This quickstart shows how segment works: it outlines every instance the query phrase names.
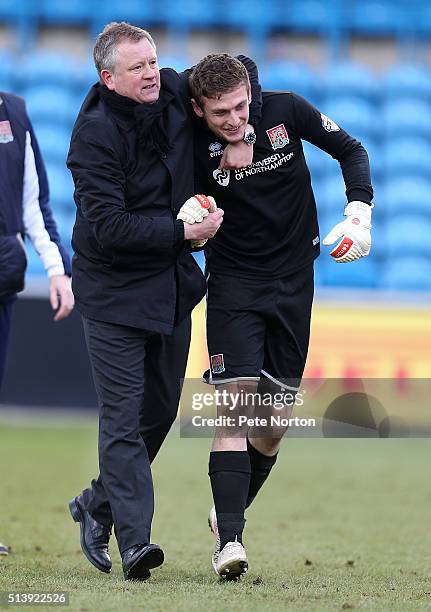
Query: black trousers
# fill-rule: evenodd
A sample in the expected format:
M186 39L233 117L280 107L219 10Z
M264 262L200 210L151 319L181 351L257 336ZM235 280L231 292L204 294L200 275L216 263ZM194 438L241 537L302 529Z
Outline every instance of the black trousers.
M99 462L100 474L83 493L83 503L95 520L109 527L113 525L121 554L132 545L149 543L154 509L153 485L150 465L176 418L182 383L185 373L191 334L191 320L189 316L176 327L172 336L168 336L135 328L107 323L84 318L84 330L99 402Z

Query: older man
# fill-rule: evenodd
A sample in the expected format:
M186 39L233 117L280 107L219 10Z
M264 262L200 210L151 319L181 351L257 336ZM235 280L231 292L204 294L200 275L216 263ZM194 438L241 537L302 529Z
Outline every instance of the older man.
M86 556L100 571L109 572L112 568L107 546L111 528L114 524L126 579L147 579L151 569L163 563L164 556L160 547L149 542L154 503L150 465L176 416L190 341L190 311L205 294L205 280L191 254L190 241L202 241L214 236L223 220L223 210L200 216L200 198L193 198L193 158L191 113L187 77L169 69L159 70L154 42L148 32L125 23L107 25L96 41L93 57L101 80L90 91L81 109L73 131L68 161L74 179L77 214L72 243L75 253L73 264L73 285L78 309L83 316L85 334L100 406L99 448L100 477L69 503L72 516L81 525L81 545ZM247 143L239 146L239 166L249 155ZM201 222L192 224L184 223L182 219Z

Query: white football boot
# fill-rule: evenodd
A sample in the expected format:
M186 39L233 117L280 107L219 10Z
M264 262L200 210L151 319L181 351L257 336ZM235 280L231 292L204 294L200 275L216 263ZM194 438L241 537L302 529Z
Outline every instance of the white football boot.
M248 571L248 563L246 553L242 544L236 541L228 542L220 552L220 540L217 523L215 507L213 506L210 511L208 519L209 526L216 540L215 550L212 556L212 563L214 570L219 577L226 580L237 580Z
M212 556L212 564L214 571L218 574L216 567L217 562L220 551L220 539L218 530L216 512L214 505L210 510L208 517L208 524L213 535L215 539L215 547L214 552Z

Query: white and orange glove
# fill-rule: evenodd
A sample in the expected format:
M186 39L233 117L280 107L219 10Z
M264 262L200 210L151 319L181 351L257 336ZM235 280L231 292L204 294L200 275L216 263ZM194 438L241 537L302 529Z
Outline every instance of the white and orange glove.
M210 213L214 212L217 208L215 200L212 196L206 196L201 194L197 194L187 200L180 209L178 213L177 218L188 224L200 223ZM191 240L191 248L201 248L206 244L207 240Z
M336 263L347 263L368 255L371 247L371 212L373 205L358 201L352 201L345 206L344 214L347 218L343 221L337 224L327 235L323 240L323 244L327 246L332 244L341 237L340 241L330 253Z
M177 218L189 224L193 224L196 222L202 222L205 217L209 214L210 203L205 195L197 194L187 200L182 206L177 214Z

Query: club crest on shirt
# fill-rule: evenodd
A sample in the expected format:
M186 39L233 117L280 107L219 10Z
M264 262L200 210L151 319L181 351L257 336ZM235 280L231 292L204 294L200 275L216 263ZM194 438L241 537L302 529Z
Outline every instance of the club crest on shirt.
M213 177L220 186L224 187L228 186L230 179L230 170L226 169L223 170L217 169L213 171Z
M224 359L224 355L222 354L218 354L210 356L211 368L213 374L217 374L221 373L225 371Z
M15 139L14 138L9 120L4 120L6 121L0 121L0 143L6 143L11 142Z
M280 124L276 126L265 131L267 134L271 143L271 145L274 150L282 148L287 145L290 141L284 124Z
M223 154L223 147L221 143L219 142L214 142L209 145L208 149L210 152L210 157L214 157L219 156Z
M324 129L328 132L335 132L340 130L340 127L331 119L327 116L321 113L322 125Z

